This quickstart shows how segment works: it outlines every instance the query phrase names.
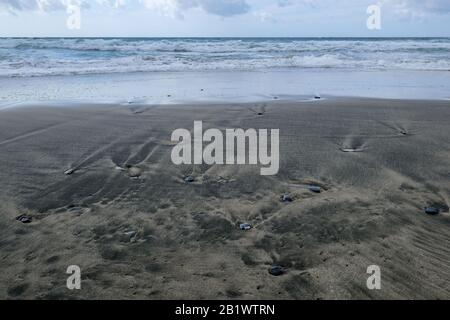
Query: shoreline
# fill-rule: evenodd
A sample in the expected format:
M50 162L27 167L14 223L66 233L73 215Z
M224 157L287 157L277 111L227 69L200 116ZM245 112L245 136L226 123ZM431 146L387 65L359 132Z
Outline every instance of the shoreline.
M345 97L423 100L433 100L450 99L450 72L399 71L357 71L349 72L333 69L310 69L288 70L205 72L162 72L127 74L63 76L51 76L24 78L0 78L0 105L8 103L21 103L32 101L58 103L58 101L90 103L118 103L177 104L197 102L207 103L216 102L220 103L235 102L269 102L275 98L295 101L313 98L317 95L324 97Z
M64 109L69 108L93 109L100 108L113 108L118 109L122 108L159 107L180 107L187 106L191 107L195 106L202 107L220 107L226 105L230 105L234 106L239 105L249 106L261 104L295 104L314 103L318 104L323 103L336 103L344 101L355 101L392 102L415 103L419 102L432 104L450 101L450 98L422 99L391 98L356 96L330 96L326 95L319 98L303 96L291 96L287 97L281 96L263 100L220 101L220 100L178 100L156 103L152 103L147 101L137 102L112 101L98 102L94 102L87 100L75 100L69 101L65 100L43 101L11 102L6 102L0 105L0 112L9 110L33 108L33 109L46 108Z

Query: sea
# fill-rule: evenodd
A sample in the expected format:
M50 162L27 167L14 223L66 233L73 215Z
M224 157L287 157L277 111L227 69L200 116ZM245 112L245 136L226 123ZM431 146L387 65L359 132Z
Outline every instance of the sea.
M138 100L156 102L191 100L254 100L287 96L335 95L399 98L448 99L450 95L450 38L0 38L0 102L86 99L84 100L133 101Z

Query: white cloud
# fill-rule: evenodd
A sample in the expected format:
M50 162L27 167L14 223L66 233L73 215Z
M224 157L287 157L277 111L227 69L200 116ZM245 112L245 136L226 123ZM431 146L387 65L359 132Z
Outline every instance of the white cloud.
M436 13L450 13L450 0L377 0L373 0L371 4L378 3L389 6L396 9L399 12L420 12L424 14L429 12ZM298 5L303 5L327 7L339 6L343 7L353 5L361 4L361 0L278 0L274 0L280 7L284 7ZM369 0L366 4L370 4Z
M305 7L322 8L344 7L349 6L361 5L361 0L243 0L0 0L0 11L15 13L22 11L45 11L64 10L69 3L77 3L86 8L98 5L112 8L127 7L132 5L137 6L143 6L148 9L156 11L166 16L177 17L181 18L185 12L191 9L200 9L207 13L225 17L243 14L247 13L251 11L255 14L259 14L264 19L269 17L275 13L265 9L265 7L274 9L274 7L283 8L294 6L301 6L303 11ZM397 14L401 15L418 16L423 16L428 13L443 14L450 13L450 0L377 0L382 4Z
M78 5L84 8L88 8L90 3L96 2L100 3L110 1L125 1L123 0L96 0L92 1L82 0L0 0L0 12L5 11L14 14L21 11L38 11L45 12L62 10L66 10L69 5Z
M450 13L450 0L381 0L380 3L382 5L393 9L395 13L405 16L416 17L424 17L427 13L446 14Z
M97 3L101 5L110 6L110 7L117 8L125 6L131 1L128 0L96 0Z
M396 0L396 2L400 2L401 5L407 8L424 11L440 13L449 13L450 11L450 1L448 0Z
M176 0L140 0L145 6L147 8L151 10L155 10L162 14L166 16L175 17L182 17L181 11L182 11L181 5L180 1Z
M223 16L230 16L244 14L250 11L250 7L245 0L140 0L147 8L156 10L165 15L175 17L182 17L185 10L196 8L199 8L208 13Z
M277 21L274 17L272 13L265 11L261 10L263 11L255 11L253 14L257 17L258 17L260 21L264 23L267 22L277 22Z
M27 0L0 0L0 8L11 12L16 11L44 11L59 10L64 9L66 5L65 1L59 0L31 0L33 1Z
M144 6L148 9L155 10L165 15L176 17L182 17L184 11L195 8L199 8L208 13L223 16L232 16L246 13L250 11L250 7L245 0L0 0L0 10L11 12L30 11L44 11L65 10L68 4L78 4L84 7L88 7L93 4L115 8L122 7L131 4L139 4Z

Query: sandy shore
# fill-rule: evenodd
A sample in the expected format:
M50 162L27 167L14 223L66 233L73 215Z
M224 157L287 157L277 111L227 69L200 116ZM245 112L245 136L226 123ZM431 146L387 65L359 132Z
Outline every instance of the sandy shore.
M313 102L285 102L188 106L79 106L51 107L35 106L0 110L0 298L55 299L167 299L444 299L450 299L450 216L448 209L450 194L450 102L355 99L335 99ZM203 120L205 128L279 128L281 165L278 176L262 177L257 166L174 166L169 158L174 144L169 139L176 128L192 128L194 120ZM82 271L82 290L70 292L66 287L66 270L69 265L79 265ZM369 265L379 265L382 273L382 290L368 290L366 269ZM267 270L272 264L282 265L288 271L280 277L270 276ZM426 215L422 209L428 205L440 206L443 212L435 216ZM290 203L281 203L278 197L287 191L295 200ZM24 224L15 219L23 213L33 218L32 223ZM312 183L322 187L323 193L312 193L305 186ZM132 179L126 166L139 169L141 176ZM250 223L255 227L248 231L238 230L241 222ZM184 175L193 175L197 181L189 184L183 181ZM344 153L342 148L358 149L362 152ZM67 169L76 169L72 175L63 174Z

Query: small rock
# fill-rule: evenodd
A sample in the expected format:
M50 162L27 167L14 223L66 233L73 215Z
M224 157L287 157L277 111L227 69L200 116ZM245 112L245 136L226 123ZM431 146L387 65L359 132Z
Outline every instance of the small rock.
M32 217L25 215L20 215L20 216L16 218L16 220L25 224L31 223L32 221Z
M312 192L317 193L321 193L321 187L312 185L307 188Z
M82 211L83 209L83 208L71 205L71 206L68 207L68 212L74 213L78 213Z
M141 176L142 172L142 170L136 167L132 167L128 169L128 173L129 177L133 178L137 178Z
M69 169L65 171L64 174L66 175L70 175L74 174L76 169Z
M240 224L240 229L244 231L247 231L251 229L252 227L251 225L247 223L242 223L244 224Z
M283 202L291 202L293 201L292 197L288 194L282 194L284 195L280 196L280 200Z
M138 232L133 230L125 232L124 231L124 236L123 238L124 242L134 242L136 239Z
M345 153L354 153L361 152L364 150L361 148L340 148L341 151Z
M269 273L270 274L274 276L280 276L284 274L285 272L284 268L282 266L274 265L270 267L268 271Z
M425 213L431 215L436 215L440 213L440 209L435 207L426 207L425 209Z

